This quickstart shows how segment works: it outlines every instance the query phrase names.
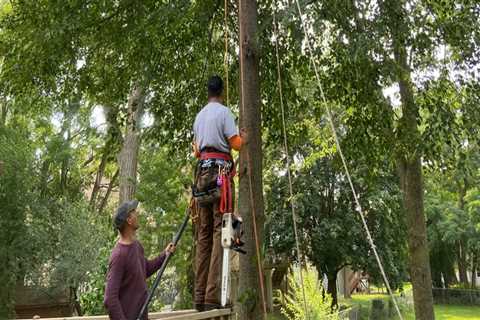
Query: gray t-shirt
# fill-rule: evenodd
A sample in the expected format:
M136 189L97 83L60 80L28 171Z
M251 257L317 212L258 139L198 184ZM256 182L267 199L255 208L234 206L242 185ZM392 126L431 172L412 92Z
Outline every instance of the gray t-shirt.
M238 133L234 117L229 108L217 102L210 102L197 114L193 128L196 143L200 151L201 150L206 147L211 147L216 149L219 151L229 153L231 149L228 140L229 139L238 134Z

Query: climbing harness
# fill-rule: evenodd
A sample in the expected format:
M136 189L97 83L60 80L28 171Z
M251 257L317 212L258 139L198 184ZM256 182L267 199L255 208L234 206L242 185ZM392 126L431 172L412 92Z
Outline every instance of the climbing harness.
M218 152L202 152L195 171L195 181L192 187L192 195L196 198L199 205L203 206L220 201L219 209L221 213L233 212L233 203L232 184L232 180L236 173L233 158L229 154Z
M142 320L154 295L155 291L159 284L162 276L167 266L170 259L173 254L167 251L165 258L159 270L158 270L156 278L148 295L146 300L142 306L141 310L140 310L136 320ZM185 213L185 217L181 225L172 242L174 246L178 246L177 245L188 223L190 216L190 206L187 206Z

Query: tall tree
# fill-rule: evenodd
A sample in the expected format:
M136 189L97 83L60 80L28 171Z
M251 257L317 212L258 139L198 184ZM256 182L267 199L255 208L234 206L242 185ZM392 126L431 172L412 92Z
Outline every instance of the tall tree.
M414 99L411 69L408 63L407 46L407 40L410 36L411 32L406 21L407 13L403 2L391 0L382 2L383 10L387 18L387 25L391 35L395 65L395 79L399 86L402 108L402 116L399 121L398 137L401 145L396 156L404 202L407 223L410 267L410 275L413 286L414 305L416 318L421 320L434 319L432 284L427 237L424 209L422 167L421 161L422 153L420 146L421 137L418 126L419 120L419 108Z
M137 177L137 170L139 150L141 135L140 121L142 117L144 110L145 95L143 87L137 82L133 87L129 97L127 109L127 119L125 136L123 140L123 145L119 155L119 177L120 189L119 204L132 199L135 193Z
M248 141L240 154L240 161L239 172L240 178L238 208L239 215L243 216L246 247L247 254L240 257L239 314L241 320L254 319L262 319L262 310L266 309L263 282L263 273L262 262L264 210L262 177L262 150L261 127L260 85L259 76L259 58L257 24L257 5L256 0L244 0L239 2L240 56L240 89L241 95L240 126L246 129L248 136Z

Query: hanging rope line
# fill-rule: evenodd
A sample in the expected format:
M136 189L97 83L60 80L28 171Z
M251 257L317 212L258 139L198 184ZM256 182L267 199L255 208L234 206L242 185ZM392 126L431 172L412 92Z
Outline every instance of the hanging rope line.
M310 40L310 36L307 30L300 5L298 0L295 0L303 30L304 30L305 35L311 62L313 66L315 75L323 104L324 103L327 113L327 117L334 137L335 143L342 161L343 166L356 204L356 209L360 216L370 245L373 251L384 281L390 296L394 304L395 308L400 320L403 320L403 318L385 272L383 265L378 254L377 250L370 232L355 188L353 184L345 158L342 151L336 131L336 128L333 121L332 113L326 99L323 89L319 74L317 63L314 57L313 49ZM315 39L315 34L313 34L313 38Z
M263 313L263 318L266 320L267 318L267 314L265 292L263 278L262 265L258 233L256 214L253 191L252 174L250 154L248 150L246 150L247 163L249 190L250 204L252 213L253 227L255 242L257 261L257 265L261 294ZM243 29L241 23L243 21L242 16L242 0L238 0L239 13L239 17L240 25L239 32L240 70L240 78L241 100L241 104L242 116L245 117L245 99L243 83L244 83L244 73L242 60L243 54Z
M228 20L228 0L224 0L224 38L225 44L224 63L225 83L226 101L226 105L229 106L229 73L228 52L228 43L229 39Z
M284 148L286 156L286 162L288 181L289 185L290 203L292 215L292 219L294 228L294 232L297 252L297 259L300 265L299 268L299 273L300 281L302 289L304 312L307 320L309 319L307 304L304 285L302 268L301 259L301 253L299 244L299 240L297 224L297 218L295 210L295 202L294 198L290 166L290 160L287 137L285 116L283 96L282 83L279 52L278 47L278 26L276 20L275 8L273 11L274 37L275 39L275 52L276 54L278 86L281 110L281 115L283 127L283 132Z

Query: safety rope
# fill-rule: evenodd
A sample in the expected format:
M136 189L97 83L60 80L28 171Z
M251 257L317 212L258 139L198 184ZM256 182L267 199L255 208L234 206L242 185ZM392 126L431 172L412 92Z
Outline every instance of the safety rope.
M253 227L257 259L257 264L259 280L260 285L262 302L263 312L263 316L265 320L267 319L267 311L266 306L265 291L263 279L262 264L261 260L259 240L257 228L257 223L255 207L254 201L251 164L250 153L246 149L249 189L250 204L252 212ZM243 30L241 22L243 21L242 16L242 0L238 1L240 27L239 30L239 40L240 62L240 78L241 100L242 116L245 117L244 92L244 73L242 60L243 54Z
M299 270L299 274L302 290L304 310L306 318L308 320L309 316L304 286L303 275L301 261L301 253L299 243L298 231L297 224L297 218L295 210L295 203L294 199L292 182L290 166L290 160L287 137L285 116L283 96L282 83L279 52L278 47L278 26L276 20L275 8L273 11L274 36L275 40L275 52L276 54L278 86L281 110L281 115L283 127L283 134L284 146L286 157L286 163L290 197L290 204L292 213L292 217L297 253L297 259L300 265Z
M228 43L229 39L228 22L228 0L224 0L224 37L225 45L224 62L225 84L226 101L226 105L229 106L229 73L228 52Z
M356 190L352 182L348 167L339 142L331 111L324 94L323 87L320 78L316 60L314 59L314 55L310 41L310 36L307 30L301 8L298 0L295 0L303 30L304 30L305 35L311 62L313 66L316 79L319 88L322 101L326 108L328 121L330 125L337 149L341 158L342 162L356 205L356 210L360 215L368 240L376 259L386 286L400 320L403 320L403 318L391 288L387 277L372 237L368 227ZM313 38L316 39L315 34L313 34Z

